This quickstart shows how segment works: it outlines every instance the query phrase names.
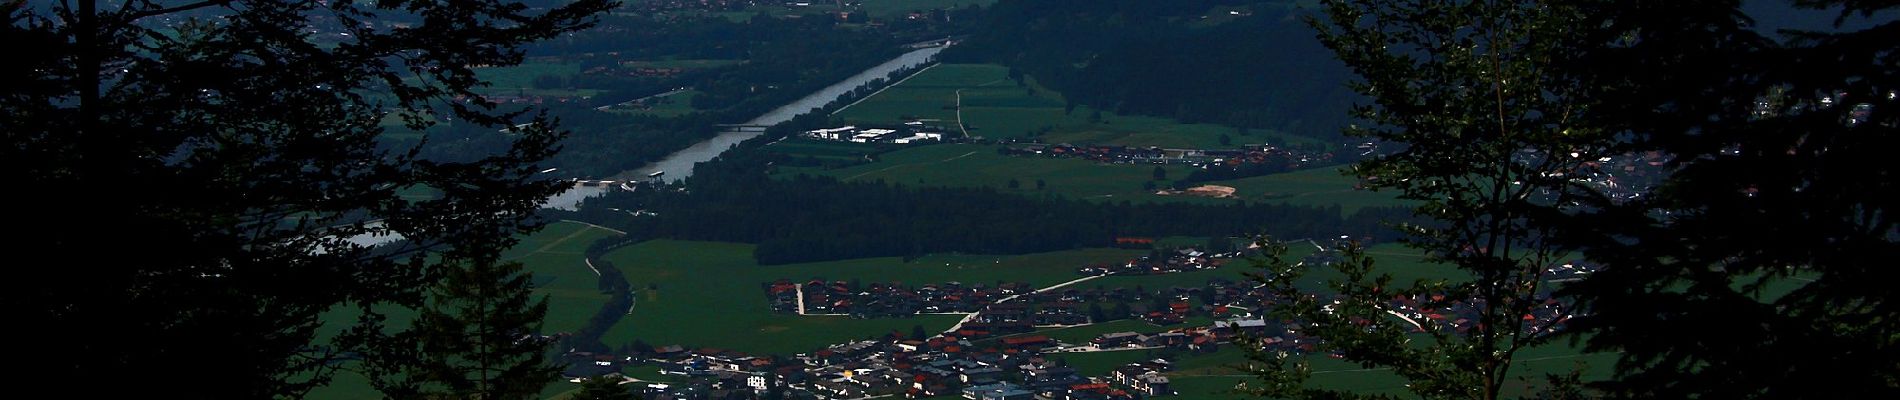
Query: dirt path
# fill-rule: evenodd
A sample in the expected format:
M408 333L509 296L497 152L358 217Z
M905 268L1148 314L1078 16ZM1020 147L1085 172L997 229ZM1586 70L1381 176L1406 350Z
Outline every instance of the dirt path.
M956 120L960 131L965 138L969 137L964 121L963 114L963 106L961 102L961 95L962 91L969 88L960 88L955 91L955 107L957 111ZM974 87L980 88L1007 81L1007 79L1000 79L980 84Z
M568 222L581 224L587 227L576 231L568 235L547 244L529 253L530 254L546 252L550 249L567 241L585 233L590 229L601 229L623 235L626 232L586 222L571 220L560 220L563 222ZM582 257L585 265L598 277L603 275L599 269L592 264L590 259L586 257Z
M589 229L579 229L565 236L550 242L530 252L529 254L545 252L556 246L560 245L569 240L584 234Z
M581 221L563 219L562 222L569 222L581 224L589 226L595 228L606 230L618 234L624 235L626 232L619 230L598 225Z

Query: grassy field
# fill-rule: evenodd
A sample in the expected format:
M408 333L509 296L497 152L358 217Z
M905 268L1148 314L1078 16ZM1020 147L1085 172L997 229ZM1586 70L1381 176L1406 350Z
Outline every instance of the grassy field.
M807 156L830 159L841 159L852 160L861 159L866 155L881 152L888 148L900 145L856 143L848 142L791 138L776 142L764 147L764 151L802 156Z
M693 97L698 96L700 92L696 90L687 90L664 96L647 99L648 109L632 109L617 105L606 109L606 111L616 113L650 115L665 117L673 117L699 111L691 106Z
M657 60L628 61L620 64L623 68L676 68L689 69L712 68L734 65L744 62L743 60L719 59L663 59Z
M1241 136L1232 127L1204 124L1182 124L1162 118L1106 114L1100 124L1088 121L1094 111L1083 107L1065 114L1061 94L1039 87L1030 79L1026 88L1009 79L1007 67L983 64L940 64L857 104L839 111L835 117L854 124L892 124L918 118L956 129L958 120L971 129L970 134L994 138L1035 138L1047 143L1095 144L1181 148L1220 148L1220 136L1229 136L1233 145L1269 142L1283 144L1305 140L1267 132ZM1172 201L1224 204L1235 200L1180 196L1161 197L1144 189L1144 182L1152 181L1152 165L1105 165L1083 160L1002 156L991 146L960 144L915 147L882 154L879 162L834 170L783 168L781 174L809 173L846 179L937 186L989 187L1034 196L1058 196L1101 200ZM1235 187L1243 200L1318 206L1338 205L1347 213L1369 206L1400 204L1391 194L1356 190L1354 178L1338 175L1335 168L1319 168L1297 172L1211 183ZM1187 166L1166 166L1168 179L1181 179L1193 171ZM800 153L805 150L788 146L785 152ZM1039 191L1035 186L1037 179L1048 185ZM1017 181L1017 189L1007 187L1012 178Z
M1119 115L1103 112L1099 122L1090 121L1097 111L1085 106L1066 111L1063 96L1028 79L1020 86L1008 77L1008 67L986 64L945 64L934 67L855 105L837 112L836 116L852 123L896 123L911 118L940 120L952 128L960 120L972 135L995 139L1037 137L1048 143L1094 144L1180 148L1211 148L1232 147L1220 143L1220 136L1229 135L1231 145L1257 143L1309 143L1308 139L1257 130L1249 135L1242 135L1234 128L1211 124L1184 124L1165 118Z
M1063 343L1080 345L1086 344L1093 339L1107 333L1124 332L1152 333L1164 331L1168 328L1158 327L1145 321L1125 319L1081 326L1042 330L1035 333L1037 335L1044 335Z
M741 244L658 240L619 249L607 257L626 273L639 293L633 311L603 339L612 346L639 339L656 346L671 344L724 348L756 353L790 354L815 350L827 345L896 331L907 334L916 325L934 331L950 327L959 317L946 315L919 316L912 318L863 320L835 317L785 315L772 313L760 285L781 278L797 279L860 280L866 283L899 281L908 284L938 283L952 281L975 282L1020 281L1042 286L1074 279L1073 269L1085 263L1124 260L1138 253L1126 250L1092 249L1013 256L946 255L927 256L907 263L897 258L878 258L772 266L758 266L751 257L753 245Z
M1237 195L1246 199L1289 204L1319 206L1339 205L1345 213L1350 213L1364 207L1410 204L1398 199L1396 192L1386 191L1378 192L1356 189L1357 180L1349 176L1341 175L1338 169L1333 167L1321 167L1286 173L1224 181L1208 182L1212 184L1237 188Z
M594 241L615 233L573 222L555 222L533 235L522 238L521 242L503 255L503 259L522 262L525 270L534 275L537 296L546 296L549 306L542 332L571 332L579 328L606 303L609 297L598 292L596 275L585 266L581 252ZM345 372L338 374L334 382L311 393L310 399L356 399L381 397L362 376ZM320 335L330 336L354 320L356 313L347 309L329 314ZM550 384L540 398L550 398L579 386L562 381ZM392 310L391 318L399 327L415 313L405 310Z
M878 162L833 170L782 168L778 175L785 176L800 173L829 176L848 181L879 181L924 186L991 187L1006 192L1014 192L1034 197L1049 196L1089 199L1142 201L1146 199L1159 199L1230 204L1233 200L1180 196L1157 196L1143 189L1142 182L1152 180L1153 165L1104 164L1078 159L1056 159L999 155L995 146L968 144L941 144L909 148L881 154ZM1164 166L1170 177L1187 176L1190 166ZM1013 179L1018 182L1018 189L1008 189L1008 182ZM1045 181L1046 187L1040 190L1036 188L1037 180Z
M1117 367L1154 358L1154 352L1149 350L1122 350L1118 351L1109 351L1074 353L1063 353L1045 356L1049 358L1061 360L1081 374L1087 376L1108 376Z
M573 222L557 222L549 225L541 231L522 240L519 244L503 255L503 259L522 262L525 270L533 274L536 287L536 294L546 296L549 306L548 314L544 322L543 332L573 332L584 326L591 317L609 300L610 296L599 291L598 276L586 265L583 252L589 245L600 239L618 234L607 230Z
M571 77L580 73L579 65L549 60L527 61L517 66L480 68L476 70L479 76L492 85L475 91L490 95L517 95L561 97L588 97L598 94L599 90L583 88L573 89L535 89L532 83L535 78L544 75Z
M955 108L958 89L969 90L973 96L976 91L1010 89L1017 92L1013 83L1007 79L1006 68L990 65L944 64L935 66L912 76L901 84L889 87L876 95L836 112L836 116L852 123L897 123L909 118L942 121L945 126L953 126L958 117Z
M993 4L997 0L861 0L861 7L874 18L883 17L901 17L906 14L913 11L950 8L959 8L971 5L986 6Z
M911 147L878 154L878 162L831 170L785 167L776 171L779 176L803 174L830 176L849 181L879 181L921 186L987 187L1034 197L1050 196L1111 201L1160 201L1220 204L1249 201L1323 207L1337 205L1347 215L1365 207L1404 205L1393 193L1354 189L1356 179L1338 174L1335 168L1325 167L1272 175L1206 183L1234 187L1239 200L1184 196L1160 196L1144 189L1143 183L1152 180L1154 165L1138 164L1103 164L1085 160L998 155L996 146L971 144L941 144ZM769 151L832 158L857 158L872 151L870 145L796 140L788 140L765 148ZM1170 179L1188 176L1193 167L1181 165L1163 166ZM1035 185L1037 180L1045 181L1046 187L1039 190ZM1008 181L1017 180L1018 188L1009 189ZM1172 181L1156 181L1158 185L1165 186Z
M401 188L396 190L397 196L405 200L412 201L426 201L438 198L443 194L440 190L427 186L418 185Z

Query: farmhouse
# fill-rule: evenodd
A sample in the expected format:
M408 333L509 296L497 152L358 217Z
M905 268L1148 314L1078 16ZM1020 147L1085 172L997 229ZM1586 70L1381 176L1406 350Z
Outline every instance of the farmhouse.
M815 139L828 140L847 140L858 128L854 126L843 126L843 127L824 129L811 130L806 132L807 136Z
M974 400L1027 400L1035 398L1033 392L1016 385L1008 383L997 383L997 384L968 387L962 391L962 395L965 399Z

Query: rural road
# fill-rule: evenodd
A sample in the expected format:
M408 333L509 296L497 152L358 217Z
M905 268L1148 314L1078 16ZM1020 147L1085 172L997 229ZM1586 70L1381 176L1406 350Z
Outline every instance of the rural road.
M1101 275L1092 275L1043 288L1025 294L1037 294L1102 277ZM976 317L979 313L970 313L963 318L957 323L948 329L943 332L948 333L957 331L965 324ZM1017 294L1006 297L990 304L1000 304L1018 298L1024 294Z

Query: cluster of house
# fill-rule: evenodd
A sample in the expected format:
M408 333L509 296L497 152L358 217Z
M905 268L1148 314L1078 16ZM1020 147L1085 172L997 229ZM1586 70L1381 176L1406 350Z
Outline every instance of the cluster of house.
M1102 145L1079 146L1068 144L1047 144L1035 143L1003 147L1001 152L1012 155L1064 158L1079 158L1105 163L1131 164L1138 163L1167 164L1186 164L1197 167L1220 165L1237 167L1248 164L1263 165L1273 165L1284 170L1301 169L1310 166L1331 164L1335 156L1331 153L1316 153L1264 144L1245 145L1238 149L1175 149L1155 147L1108 146Z
M630 363L655 365L674 382L634 382L626 385L648 400L701 400L739 398L842 399L900 395L911 398L958 396L971 400L1129 400L1174 394L1168 375L1170 361L1159 359L1123 365L1102 376L1085 376L1048 355L1070 352L1171 349L1183 354L1215 352L1242 336L1269 350L1308 354L1317 350L1318 340L1300 333L1298 321L1266 319L1257 313L1275 301L1263 285L1212 278L1201 286L1148 289L1070 287L1040 291L1022 283L975 284L947 283L914 287L893 283L860 284L819 279L797 282L782 279L762 285L780 311L796 311L801 298L808 312L838 313L868 318L920 312L975 313L955 330L926 338L887 335L881 339L847 342L791 357L762 357L713 348L691 349L678 345L632 350L630 355L570 353L564 357L570 377L613 375ZM1474 327L1482 301L1434 296L1395 297L1387 303L1394 316L1419 324L1419 329L1435 328L1463 331ZM1078 325L1131 316L1161 326L1180 325L1189 316L1212 318L1206 325L1184 326L1153 333L1127 332L1104 333L1083 343L1065 343L1034 332L1037 328ZM1567 317L1564 304L1551 299L1528 310L1522 322L1556 330ZM1594 266L1575 263L1550 267L1550 279L1572 278L1594 271ZM1168 258L1187 261L1212 255L1175 251ZM1098 309L1103 303L1117 304L1114 316ZM1324 255L1315 255L1314 262L1324 262Z
M1042 354L1060 344L1043 337L1008 338L981 350L968 339L948 335L922 340L866 340L833 345L817 351L788 357L759 357L721 349L666 346L621 357L570 352L568 377L609 375L629 364L655 364L671 382L637 381L624 385L647 400L703 400L740 398L845 399L900 395L910 398L959 396L972 400L1127 400L1174 394L1162 372L1169 370L1169 362L1159 359L1124 365L1107 376L1090 378Z
M630 2L622 7L648 14L659 13L671 11L739 11L762 2L755 0L646 0L637 2Z
M1670 173L1668 165L1670 158L1659 152L1644 152L1602 157L1596 160L1584 162L1579 170L1571 174L1573 179L1583 180L1613 199L1623 201L1635 200L1652 190Z
M919 286L908 286L898 282L861 284L853 282L813 279L801 282L781 279L762 285L775 311L805 315L845 315L857 318L901 317L920 314L943 313L970 313L979 311L1003 298L1034 290L1028 283L1003 282L992 285L980 283L968 285L958 282L936 283Z
M582 97L548 96L530 95L481 95L482 99L489 102L499 104L551 104L578 103L586 99Z
M932 132L930 127L919 121L906 122L902 127L872 127L862 128L850 125L833 128L827 128L811 130L804 132L805 137L818 140L839 141L858 143L884 143L907 144L925 141L943 141L943 134L939 132Z
M1476 297L1463 299L1448 298L1441 294L1434 295L1396 296L1386 303L1393 314L1412 324L1417 331L1432 329L1463 333L1480 325L1479 320L1486 301ZM1526 327L1528 332L1547 334L1564 330L1566 324L1575 311L1569 304L1550 295L1549 285L1545 285L1534 301L1518 317L1518 322ZM1544 279L1553 281L1572 279L1594 271L1594 266L1573 263L1551 268Z
M882 339L847 342L791 357L762 357L716 348L690 349L676 345L638 350L627 356L568 353L568 377L612 375L628 364L654 364L674 382L634 382L626 385L647 399L701 400L735 398L849 399L897 395L913 398L959 396L972 400L1130 400L1175 394L1165 373L1173 368L1167 359L1155 359L1123 365L1102 376L1087 377L1047 355L1061 352L1132 350L1166 348L1199 353L1213 352L1242 334L1259 339L1269 350L1312 351L1315 341L1280 328L1288 324L1257 319L1235 318L1208 325L1150 334L1123 332L1104 334L1083 344L1063 343L1042 335L1017 335L983 341L983 334L960 330L921 340L889 336Z
M621 68L611 68L607 66L596 66L580 72L585 75L620 75L630 77L656 77L660 78L676 76L686 71L686 68L674 67L662 67L638 66L641 61L622 61L620 64Z
M1184 248L1165 253L1163 257L1144 256L1118 264L1094 264L1077 269L1078 274L1089 276L1124 275L1148 275L1174 273L1219 268L1228 259L1240 256L1241 252L1213 253L1195 248Z

